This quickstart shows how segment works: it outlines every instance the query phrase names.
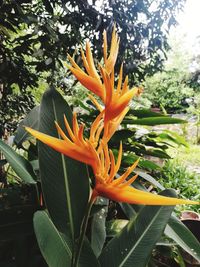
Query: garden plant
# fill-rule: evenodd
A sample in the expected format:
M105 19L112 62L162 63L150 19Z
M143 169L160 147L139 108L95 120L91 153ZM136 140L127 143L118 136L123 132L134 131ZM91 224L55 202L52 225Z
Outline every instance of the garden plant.
M174 238L169 229L178 223L171 215L176 204L200 204L196 201L177 198L173 190L165 190L159 195L148 192L142 184L134 183L138 175L132 173L137 167L139 160L135 161L124 173L120 167L123 151L121 141L116 160L112 151L108 149L109 142L129 110L128 104L133 97L142 93L141 88L135 87L129 90L127 76L123 82L123 66L121 66L116 88L114 69L119 47L119 39L114 27L111 41L110 52L108 53L107 37L105 31L103 48L104 56L104 64L99 64L99 73L96 69L89 43L86 44L86 54L81 50L82 59L85 70L84 72L69 55L69 60L71 64L68 68L80 82L84 86L95 95L88 95L99 113L90 126L89 133L85 138L84 133L84 123L79 124L76 113L72 114L67 104L63 104L63 99L53 88L46 92L43 98L43 104L40 108L40 114L39 131L26 127L27 131L41 141L38 145L39 149L39 161L43 190L43 194L46 210L36 212L34 219L34 226L39 245L45 259L49 266L144 266L149 262L153 248L160 239L167 224L171 219L171 226L166 227L169 237ZM105 225L105 214L108 208L108 199L120 203L137 204L130 207L129 212L132 216L111 239L106 238ZM187 242L194 241L193 256L199 259L199 251L200 247L197 240L191 235ZM187 231L180 223L178 232ZM51 117L51 111L56 121L55 127Z

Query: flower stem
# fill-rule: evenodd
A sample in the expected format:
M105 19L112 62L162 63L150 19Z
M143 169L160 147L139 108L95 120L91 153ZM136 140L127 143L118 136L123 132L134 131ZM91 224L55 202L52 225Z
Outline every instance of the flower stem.
M87 208L83 221L82 225L81 230L80 236L78 241L78 245L77 249L75 253L74 260L72 263L72 266L74 267L78 267L79 259L80 257L83 244L86 231L90 214L91 209L96 199L97 195L95 191L95 189L92 194L89 202L88 203Z

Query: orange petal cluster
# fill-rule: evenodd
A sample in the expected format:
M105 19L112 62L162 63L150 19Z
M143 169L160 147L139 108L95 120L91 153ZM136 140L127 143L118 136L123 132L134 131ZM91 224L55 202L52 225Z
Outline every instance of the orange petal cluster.
M57 138L39 132L30 128L26 127L27 131L41 141L57 151L72 158L87 164L92 167L95 179L95 185L93 189L93 197L101 196L106 197L115 201L151 205L165 205L188 204L199 204L199 202L161 196L135 189L131 185L137 177L137 175L130 176L139 162L137 161L124 172L121 176L117 177L117 174L120 168L122 156L122 142L120 146L117 160L116 162L112 151L108 147L108 142L117 129L129 109L128 105L132 97L139 95L143 90L136 87L130 90L128 87L128 76L122 83L123 71L123 66L120 70L117 86L115 87L114 67L116 62L119 46L119 38L114 27L111 40L111 45L109 55L108 53L107 36L105 30L103 34L104 42L103 48L104 60L104 66L99 65L99 72L95 66L89 42L86 43L86 53L81 49L82 58L85 71L82 70L76 63L73 58L69 56L70 64L69 69L80 82L84 86L98 97L99 97L104 106L102 106L94 96L90 95L89 97L100 112L90 127L90 135L88 139L84 138L84 124L79 125L75 113L73 116L72 129L64 116L64 120L67 134L60 127L56 122L56 126L59 137Z

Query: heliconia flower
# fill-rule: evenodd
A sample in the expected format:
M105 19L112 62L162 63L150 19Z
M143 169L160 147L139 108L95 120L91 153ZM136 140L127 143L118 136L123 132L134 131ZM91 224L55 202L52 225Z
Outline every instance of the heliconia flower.
M101 67L100 69L104 83L106 92L105 107L105 124L109 121L115 118L122 113L129 103L134 96L138 96L142 91L143 90L139 87L135 87L130 90L129 91L128 84L128 77L126 77L123 86L122 83L123 67L121 66L117 87L115 91L114 86L114 73L113 71L110 77L107 72L104 68Z
M68 121L64 115L64 120L65 124L69 137L66 136L66 135L57 123L55 122L58 133L62 138L62 139L50 136L33 129L26 127L25 128L28 132L39 140L55 150L65 155L81 162L85 163L89 165L94 169L98 169L100 164L98 155L92 143L93 142L97 143L96 138L100 135L99 126L96 122L99 118L95 120L94 125L91 131L91 135L93 138L91 142L83 137L84 125L83 123L79 128L75 112L73 118L73 132L70 127Z
M106 122L104 122L104 131L103 135L102 140L104 143L108 143L108 142L116 131L120 125L125 116L129 110L129 109L127 106L118 116L113 119Z
M126 106L119 115L113 119L110 120L105 122L104 120L104 133L102 138L104 142L104 143L109 141L118 128L122 121L125 116L129 110L128 106L127 108ZM89 95L89 99L90 98L92 102L100 112L104 115L106 111L106 108L104 109L92 95Z
M137 177L137 174L128 179L131 174L137 165L138 160L120 176L116 177L121 165L122 153L122 142L120 145L117 161L116 162L112 151L108 149L108 142L119 126L124 117L129 110L128 105L133 96L139 95L143 90L136 87L130 90L128 87L128 76L122 85L123 68L121 67L116 90L114 84L114 67L116 60L119 47L119 40L114 26L111 43L110 53L108 57L106 33L104 31L104 55L105 67L100 66L101 79L95 67L89 43L86 44L86 56L81 49L82 58L86 72L79 67L71 57L69 57L72 66L68 66L70 70L83 85L92 92L101 98L103 106L92 96L89 97L100 112L92 124L90 130L90 134L88 139L84 139L84 124L79 125L77 121L76 114L73 115L72 130L65 116L64 121L68 135L67 136L56 122L56 126L59 137L53 137L30 128L26 127L27 131L39 140L57 151L67 156L91 166L92 168L95 180L92 197L102 196L120 202L126 202L132 204L161 205L192 204L199 204L199 202L162 196L139 190L131 186Z
M122 86L123 67L121 65L118 82L116 91L114 85L114 66L116 62L119 46L119 39L114 25L112 36L109 56L108 53L106 32L103 33L104 43L103 49L104 53L104 59L105 67L99 65L102 81L99 75L95 66L89 42L86 43L86 55L81 48L82 59L86 72L83 71L75 62L72 57L68 57L70 61L71 65L69 69L80 82L83 85L88 89L95 94L100 97L105 106L105 114L104 118L105 124L105 128L109 127L108 125L111 120L118 117L122 118L122 115L128 104L133 97L139 95L141 91L141 88L135 87L129 91L128 84L128 77L126 77L124 82ZM100 109L100 104L98 104L98 101L93 98L93 101L95 101L95 105Z
M89 42L86 42L86 55L83 51L81 47L81 54L84 66L86 71L85 72L79 67L71 56L67 56L71 64L71 66L67 66L70 70L83 86L101 98L101 99L105 104L106 97L106 93L104 84L103 84L96 68L94 62ZM106 32L104 31L103 35L104 41L103 52L104 50L104 56L105 70L108 75L110 75L114 68L116 61L118 53L119 45L119 39L114 25L114 27L112 35L110 51L109 56L107 56L108 53Z
M111 150L108 150L108 145L102 139L99 141L101 132L103 128L102 119L104 112L103 110L92 124L90 132L90 138L85 140L83 136L84 124L79 127L75 113L73 117L73 132L64 116L65 125L69 136L68 138L56 122L57 131L63 139L53 137L27 127L26 130L36 138L57 151L67 156L79 161L87 164L92 167L95 179L95 188L94 186L92 197L102 196L115 201L124 202L132 204L159 205L193 204L199 204L198 202L194 201L180 199L161 196L139 190L129 186L134 182L138 175L135 175L131 178L127 180L128 176L130 175L137 165L138 161L135 162L132 166L128 168L124 174L117 178L116 175L120 168L122 156L122 142L120 145L117 162L115 162L114 156Z
M82 57L84 65L86 72L85 72L77 65L72 57L68 56L68 60L69 59L72 66L67 66L70 70L83 86L98 96L104 101L105 99L105 89L95 67L89 43L87 41L86 48L86 57L81 48Z
M107 39L107 34L105 30L104 29L103 36L103 46L104 60L105 68L108 74L110 74L114 68L117 58L119 47L119 38L117 34L115 24L113 29L111 43L110 49L110 53L108 57Z
M199 204L199 202L195 201L181 199L175 198L167 197L136 189L130 185L135 181L136 177L137 179L137 174L127 180L128 176L130 175L137 165L138 160L130 167L126 171L123 175L115 179L117 173L119 169L121 163L122 153L122 143L120 145L117 162L115 164L115 160L112 151L108 151L107 145L104 145L100 152L99 151L101 165L98 165L99 169L97 169L95 174L96 182L94 190L92 196L94 199L98 196L102 196L117 202L125 202L131 204L154 205L166 205L189 204Z

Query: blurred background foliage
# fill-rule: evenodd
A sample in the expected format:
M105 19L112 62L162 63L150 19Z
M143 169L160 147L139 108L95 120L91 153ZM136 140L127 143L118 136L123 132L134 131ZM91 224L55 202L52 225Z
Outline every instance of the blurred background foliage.
M117 69L123 60L125 73L130 75L130 84L143 80L146 73L151 74L162 68L166 56L166 52L169 48L167 36L170 27L176 24L175 16L177 11L181 9L185 0L177 1L168 0L160 1L148 1L144 0L132 1L103 1L61 0L57 1L41 0L32 1L24 0L0 0L0 106L1 114L0 124L2 133L6 127L10 131L16 128L15 116L21 117L28 109L32 108L34 101L30 93L33 88L38 88L39 85L45 86L45 81L70 91L65 82L63 70L63 60L66 60L66 53L73 54L79 45L89 38L93 44L93 51L100 60L101 56L102 33L104 29L111 33L113 24L115 21L121 41ZM20 102L18 100L21 93Z

